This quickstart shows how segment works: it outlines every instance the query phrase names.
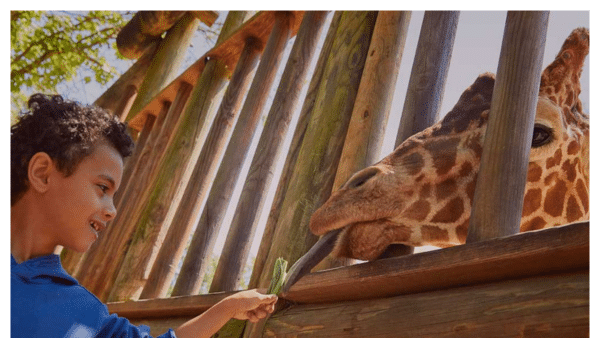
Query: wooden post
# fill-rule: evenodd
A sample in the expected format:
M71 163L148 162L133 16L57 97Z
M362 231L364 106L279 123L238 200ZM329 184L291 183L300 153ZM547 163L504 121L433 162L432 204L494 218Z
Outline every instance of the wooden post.
M445 84L448 72L460 13L455 11L427 11L424 16L409 83L402 113L399 131L397 135L395 147L399 146L404 140L434 124L438 117L443 97Z
M107 267L105 273L108 277L107 281L96 281L96 294L102 299L116 300L137 297L142 288L136 288L137 294L128 293L127 284L116 284L117 277L121 282L128 281L127 274L139 274L138 267L142 270L147 267L147 261L154 259L160 246L156 244L162 242L168 228L164 222L170 207L175 208L181 199L182 192L179 188L185 186L200 149L207 136L210 124L216 113L216 102L220 101L227 80L225 63L212 58L207 63L193 90L166 148L165 153L158 166L156 179L146 187L126 228L136 229L128 243L119 250L111 251L114 258L113 265ZM245 17L245 13L230 12L228 17L240 15ZM221 35L230 33L222 30ZM120 270L125 276L118 276ZM123 262L122 266L114 263Z
M290 18L288 13L283 12L278 14L251 86L220 166L209 193L208 198L201 215L177 281L174 287L172 295L177 296L195 294L199 292L210 257L223 219L240 172L250 147L254 134L285 48L290 36ZM193 222L197 219L198 213L189 213L184 221Z
M483 151L467 238L467 242L475 242L518 233L520 224L528 164L542 68L542 63L549 12L508 12L496 80L491 105L488 125L484 142Z
M235 290L242 277L243 270L247 260L259 217L265 201L275 168L276 161L282 150L282 146L299 99L300 93L309 69L327 12L306 12L301 24L269 113L245 182L223 250L209 292L230 291Z
M240 110L241 104L250 82L251 76L256 67L262 47L261 43L252 38L248 38L246 46L239 59L208 136L197 161L196 166L184 194L186 197L179 206L153 266L140 298L146 299L166 296L170 284L175 274L177 265L181 259L195 222L187 217L191 209L200 208L209 186L215 175L218 164L224 152L225 145L229 139ZM202 196L197 195L202 192Z
M301 257L317 241L317 237L309 232L308 225L311 213L330 196L337 167L364 67L377 14L376 12L351 11L343 13L326 67L312 115L284 201L282 207L282 212L277 222L272 245L259 282L260 287L268 286L275 260L280 256L292 263ZM262 325L255 325L247 336L254 337L262 333Z
M93 103L96 105L114 112L119 110L119 105L127 95L127 87L132 86L136 88L136 96L137 94L137 88L139 88L144 79L152 61L159 44L160 43L154 42L151 47L147 48L145 53L110 87ZM130 108L123 114L127 115Z
M185 14L179 20L167 33L167 34L160 44L144 79L140 86L138 94L128 113L126 120L130 120L134 116L158 93L175 78L179 69L194 33L199 25L199 21L190 14Z
M335 12L332 19L316 65L306 95L287 154L285 162L278 184L266 224L253 269L249 284L249 288L257 288L259 283L259 279L262 275L265 262L272 244L276 224L280 214L284 198L297 161L299 151L304 139L313 110L319 90L320 85L323 80L326 64L331 51L336 33L342 16L342 12Z
M138 11L131 19L121 30L117 36L116 40L118 51L125 57L131 59L135 59L139 58L150 44L161 40L161 34L171 28L186 12L184 11Z
M379 159L381 147L390 111L393 96L406 39L411 13L398 11L380 11L378 14L368 55L359 88L341 157L337 170L333 187L333 192L341 186L356 172L374 163ZM337 259L329 256L314 269L321 270L351 264L354 260L348 259Z
M426 11L424 16L407 90L398 133L396 138L395 147L399 146L404 140L434 124L438 118L440 108L442 101L460 13L456 11ZM413 253L414 248L406 245L394 244L388 247L381 257L399 256Z
M113 114L118 115L121 121L125 121L127 115L132 106L134 101L137 96L137 87L131 84L126 87L122 98L117 106L113 112Z

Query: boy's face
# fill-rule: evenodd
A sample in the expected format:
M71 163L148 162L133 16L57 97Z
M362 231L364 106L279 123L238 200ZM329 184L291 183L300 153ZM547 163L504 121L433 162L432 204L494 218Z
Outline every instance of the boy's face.
M98 237L98 233L106 228L107 223L115 217L116 211L113 201L113 197L120 184L123 170L123 159L116 149L103 142L97 145L93 153L82 160L72 175L66 177L58 171L53 171L48 181L49 187L45 212L51 224L49 235L53 236L56 243L63 246L79 252L85 252Z

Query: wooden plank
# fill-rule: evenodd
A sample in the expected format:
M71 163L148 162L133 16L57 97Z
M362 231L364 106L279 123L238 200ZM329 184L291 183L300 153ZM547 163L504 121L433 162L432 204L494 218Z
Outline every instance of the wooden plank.
M242 277L244 267L246 263L260 214L267 196L270 184L275 171L276 161L283 150L284 140L300 97L302 87L308 74L310 64L316 51L319 37L327 12L307 12L298 33L282 76L257 147L260 151L255 152L230 228L228 235L211 284L210 292L235 290Z
M194 18L189 14L184 14L177 22L174 26L169 29L164 39L161 40L158 48L148 69L145 77L139 88L138 93L129 111L125 120L129 121L135 112L142 106L153 98L176 77L189 45L199 24L198 20ZM154 115L158 114L161 108L159 104L158 109ZM160 101L161 102L167 101L172 102L172 99Z
M225 65L218 60L211 60L194 87L168 142L165 151L156 168L157 172L156 178L147 185L140 196L130 217L124 221L124 228L136 230L132 235L118 241L122 244L117 250L109 251L117 264L107 264L105 277L96 281L95 292L100 298L114 301L138 297L142 290L135 282L130 286L126 275L135 276L130 280L134 281L142 274L146 274L147 264L155 259L169 224L164 222L170 209L176 207L181 199L183 190L190 176L190 170L194 165L218 108L217 102L221 100L227 81L225 74ZM245 14L230 12L226 21L235 15ZM118 265L122 261L122 266Z
M237 181L248 153L264 107L281 61L290 36L290 23L291 17L285 12L281 12L275 18L276 22L274 26L248 93L239 117L209 193L206 203L198 221L198 215L201 209L198 205L185 204L185 209L180 209L177 218L182 217L181 222L198 222L179 275L173 291L173 295L197 294L200 290L206 269L223 220ZM190 185L186 195L186 200L206 192L198 193L196 185ZM196 176L203 175L200 166L192 175L192 184Z
M380 159L380 152L388 120L407 34L411 16L411 12L403 11L379 11L375 25L369 50L345 140L340 160L337 169L333 186L333 192L338 189L356 172L374 163ZM321 270L338 266L349 265L355 260L344 258L335 258L330 255L321 262L315 269Z
M254 39L248 39L248 44L242 55L225 93L206 140L203 146L185 192L186 197L180 204L165 238L140 297L145 298L165 297L188 242L181 239L189 239L195 224L195 220L191 221L188 214L194 208L200 208L204 202L205 196L215 175L226 145L230 137L239 114L241 106L260 56Z
M294 133L287 154L284 165L277 188L267 220L253 269L249 284L250 289L258 287L260 277L262 276L266 259L272 243L276 225L280 215L282 204L292 176L300 149L304 139L317 97L320 85L323 79L326 63L332 48L335 36L341 17L341 12L335 12L331 21L329 29L324 42L312 76Z
M508 280L487 284L386 298L343 302L332 304L311 304L294 306L273 315L266 325L263 337L294 337L429 337L589 337L589 271L584 270L575 273L543 276L517 280Z
M180 82L195 83L204 68L207 61L211 59L218 59L225 63L230 76L244 47L244 42L247 37L251 36L261 40L264 47L275 21L276 11L264 11L257 14L244 23L244 25L232 33L226 35L226 38L218 41L216 46L201 57L161 91L154 96L151 101L131 111L129 119L129 126L139 131L143 125L144 115L148 113L156 115L160 108L160 101L172 101L176 93L177 84ZM303 17L305 11L290 11L292 16L290 29L292 38L296 34Z
M549 16L549 12L537 11L533 12L508 12L496 80L494 88L478 177L483 179L478 179L474 195L467 238L467 242L479 241L518 233L520 228L532 137L542 69L542 62Z
M237 292L221 292L204 295L184 296L178 297L162 298L143 300L119 302L108 302L107 306L110 313L115 313L123 317L130 319L138 319L174 317L183 316L197 316L223 299Z
M313 273L305 276L292 286L285 298L296 303L320 303L383 297L427 291L541 274L589 268L589 222L583 222L537 231L518 234L513 236L474 243L407 256L384 259L356 265Z

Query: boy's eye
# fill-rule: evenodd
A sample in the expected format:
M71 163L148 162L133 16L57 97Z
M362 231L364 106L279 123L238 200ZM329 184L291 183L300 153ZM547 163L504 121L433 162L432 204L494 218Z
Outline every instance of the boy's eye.
M106 185L100 184L98 184L98 186L101 190L103 193L107 193L107 192L109 189Z

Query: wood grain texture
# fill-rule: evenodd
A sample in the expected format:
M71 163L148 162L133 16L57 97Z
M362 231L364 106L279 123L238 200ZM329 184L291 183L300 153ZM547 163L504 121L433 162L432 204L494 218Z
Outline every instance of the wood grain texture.
M155 261L140 298L145 298L165 297L175 273L175 269L183 255L183 251L188 243L184 239L189 238L196 222L190 216L196 208L201 208L215 175L226 145L232 133L234 124L238 117L243 99L251 80L259 58L259 51L253 39L249 39L247 47L244 51L224 95L206 140L203 145L199 157L184 194L186 198L182 200L171 220L167 220L171 225ZM195 211L196 216L200 211Z
M462 337L589 337L589 271L582 271L571 274L548 275L524 279L509 280L486 284L379 299L343 302L332 304L316 304L293 306L272 316L265 328L263 337Z
M285 299L298 303L337 302L349 300L367 299L414 293L535 275L540 274L585 269L589 268L589 221L539 231L523 233L508 237L464 245L406 256L384 259L356 265L313 273L301 278L290 290Z
M181 269L179 277L174 287L173 294L178 295L195 294L199 292L214 245L237 181L250 148L251 143L284 52L285 47L290 37L290 18L286 12L282 12L276 18L276 22L247 95L239 117L207 198L186 256ZM188 220L193 222L197 220L198 213L190 214Z
M467 242L479 241L519 233L531 143L542 69L542 62L548 23L549 12L508 12L496 80L493 93L478 179L473 200Z
M159 111L161 101L166 100L171 101L175 95L178 82L186 82L194 84L202 72L208 60L215 59L221 60L226 66L229 77L233 71L243 48L245 39L249 36L253 36L259 38L265 45L275 20L276 11L264 11L258 13L254 16L246 21L242 27L226 34L217 40L217 45L201 57L184 71L175 79L158 93L143 105L131 110L129 118L129 126L137 130L141 129L143 121L143 115L148 113L155 114ZM290 28L291 32L291 36L295 36L304 15L304 11L289 11L293 18ZM225 27L221 30L224 31Z
M253 158L249 170L238 204L231 223L229 232L210 287L210 292L227 291L235 290L242 277L243 270L247 260L254 235L263 205L267 197L277 160L282 151L282 147L298 101L302 87L308 74L309 66L315 52L319 36L327 13L318 11L306 13L297 35L269 112Z
M249 284L250 289L258 287L260 277L262 276L265 265L265 261L272 244L275 228L280 215L282 204L292 176L296 163L301 145L305 137L309 122L311 118L319 87L323 79L326 63L332 48L335 36L341 17L342 12L335 12L332 19L316 65L314 70L312 76L296 126L287 154L284 165L267 220L253 269Z

